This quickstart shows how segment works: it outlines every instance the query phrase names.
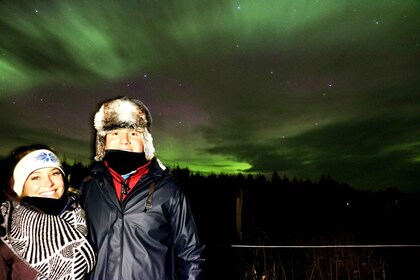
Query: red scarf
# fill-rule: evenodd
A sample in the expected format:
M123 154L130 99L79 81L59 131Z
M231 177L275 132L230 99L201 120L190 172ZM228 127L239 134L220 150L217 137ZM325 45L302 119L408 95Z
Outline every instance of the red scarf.
M126 179L125 179L119 174L114 170L105 162L105 164L110 172L113 179L113 181L117 196L120 201L124 201L128 194L133 189L136 184L144 174L147 174L149 170L148 167L150 163L150 160L148 163L140 167ZM122 186L124 185L129 187L125 189L127 190L123 194Z

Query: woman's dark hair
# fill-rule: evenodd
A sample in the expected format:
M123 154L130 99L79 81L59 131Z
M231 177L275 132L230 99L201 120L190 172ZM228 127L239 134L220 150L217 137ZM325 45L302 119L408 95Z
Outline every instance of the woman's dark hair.
M13 188L14 182L13 173L16 166L21 159L28 154L36 150L45 149L49 150L55 153L55 150L51 147L47 145L41 144L35 144L31 145L21 146L14 149L6 159L4 163L4 169L1 171L5 173L2 176L2 188L0 196L2 200L17 200L18 198L17 194L14 192ZM66 177L63 173L63 178L65 186L65 190L67 191L69 183Z

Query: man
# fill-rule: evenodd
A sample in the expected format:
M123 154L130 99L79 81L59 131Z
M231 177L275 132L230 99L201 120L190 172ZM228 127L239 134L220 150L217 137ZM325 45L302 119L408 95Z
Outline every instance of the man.
M156 157L150 130L152 120L149 110L140 100L121 97L103 103L94 118L94 126L96 130L96 162L91 171L91 175L84 180L81 186L81 201L87 212L90 236L97 251L97 264L89 279L111 280L138 279L142 280L185 279L203 279L202 266L205 260L203 256L204 246L200 241L189 204L178 183Z

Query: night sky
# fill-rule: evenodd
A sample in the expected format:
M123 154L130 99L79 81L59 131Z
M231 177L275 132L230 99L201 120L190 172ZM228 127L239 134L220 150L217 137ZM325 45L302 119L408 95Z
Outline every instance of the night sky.
M275 170L281 176L317 182L323 174L358 189L377 191L393 187L410 192L420 192L420 0L408 0L205 0L62 1L0 1L0 156L4 157L14 148L22 144L43 143L51 145L69 162L89 163L93 156L93 116L102 100L123 95L138 98L148 106L153 116L152 132L158 157L167 166L182 166L198 172L272 174Z

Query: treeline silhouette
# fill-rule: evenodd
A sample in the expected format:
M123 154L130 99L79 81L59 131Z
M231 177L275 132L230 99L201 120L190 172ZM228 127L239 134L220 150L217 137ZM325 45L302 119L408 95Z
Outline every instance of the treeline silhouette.
M217 174L204 175L185 168L173 167L169 171L182 185L190 201L200 234L207 247L207 263L210 279L241 279L238 274L243 261L241 252L232 248L232 244L269 245L291 245L400 244L420 244L420 232L417 221L420 216L420 194L405 193L393 188L377 192L356 190L347 184L337 182L328 175L322 175L317 183L309 180L290 179L285 176L281 177L275 171L270 179L262 175L237 175ZM78 186L80 182L88 173L89 168L80 164L64 166L69 170L71 184ZM413 254L395 257L409 265ZM414 254L418 260L418 249Z
M169 171L181 184L189 198L200 235L206 246L208 279L242 279L239 273L243 264L243 251L232 248L232 244L267 245L315 245L360 244L420 244L420 230L417 224L420 212L420 194L405 193L393 188L377 192L357 190L345 183L337 182L328 175L321 175L319 182L281 177L274 171L270 179L262 175L242 175L215 174L205 175L191 171L187 168L173 167ZM89 173L89 166L80 163L70 164L64 162L64 168L73 187L78 188L81 182ZM414 254L395 257L409 264L419 257L417 250ZM4 166L3 160L0 167Z

